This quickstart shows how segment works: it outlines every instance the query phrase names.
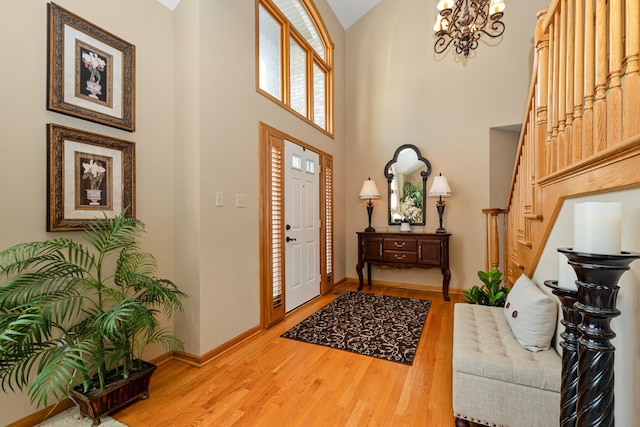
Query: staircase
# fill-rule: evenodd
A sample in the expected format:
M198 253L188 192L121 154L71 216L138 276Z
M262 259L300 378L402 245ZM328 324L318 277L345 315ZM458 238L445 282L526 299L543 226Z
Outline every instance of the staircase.
M532 277L564 199L640 186L640 0L553 0L549 7L539 12L535 40L535 61L508 201L504 212L506 225L504 270L506 283L512 283L523 273ZM491 245L497 244L497 229L491 227Z

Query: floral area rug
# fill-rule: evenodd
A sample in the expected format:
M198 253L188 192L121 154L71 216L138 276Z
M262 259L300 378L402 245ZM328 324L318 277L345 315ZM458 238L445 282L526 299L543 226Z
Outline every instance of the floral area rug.
M348 351L404 364L412 365L427 315L432 301L353 292L345 293L283 334L282 337Z
M37 424L33 427L90 427L93 425L93 421L87 417L80 419L78 407L74 406L39 424ZM127 427L126 424L119 422L108 416L103 416L101 419L100 427Z

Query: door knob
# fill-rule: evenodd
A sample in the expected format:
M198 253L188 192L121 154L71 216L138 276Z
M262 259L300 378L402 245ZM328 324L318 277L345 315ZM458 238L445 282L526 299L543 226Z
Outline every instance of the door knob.
M294 241L298 240L295 238L291 238L287 236L286 238L286 242Z

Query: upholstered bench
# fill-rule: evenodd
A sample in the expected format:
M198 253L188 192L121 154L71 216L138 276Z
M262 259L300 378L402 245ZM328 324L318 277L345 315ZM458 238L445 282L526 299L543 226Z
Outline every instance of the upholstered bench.
M561 377L561 358L555 347L547 346L547 350L533 352L524 348L514 335L506 316L518 317L518 312L505 315L504 308L459 303L454 306L453 362L453 410L456 417L456 426L469 426L469 421L488 426L521 427L555 426L559 425ZM554 315L553 324L554 332L557 315Z

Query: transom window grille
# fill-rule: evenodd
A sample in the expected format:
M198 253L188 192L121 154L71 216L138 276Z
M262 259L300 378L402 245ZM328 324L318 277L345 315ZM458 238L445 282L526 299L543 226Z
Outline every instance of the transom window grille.
M257 55L258 91L329 134L333 134L333 69L333 45L312 0L259 0L257 47L258 51Z

